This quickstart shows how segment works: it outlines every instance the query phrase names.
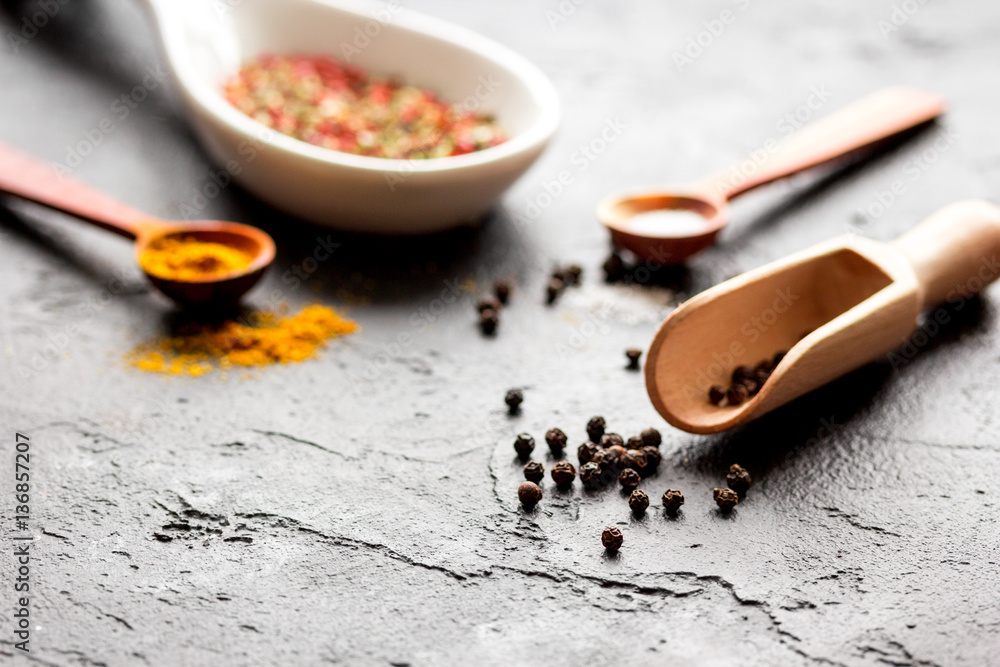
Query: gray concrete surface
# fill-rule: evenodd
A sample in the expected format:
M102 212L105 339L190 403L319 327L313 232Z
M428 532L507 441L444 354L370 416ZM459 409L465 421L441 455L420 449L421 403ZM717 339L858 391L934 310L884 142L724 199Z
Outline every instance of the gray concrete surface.
M12 200L0 214L0 422L3 426L3 609L0 663L52 665L518 664L861 665L997 665L999 659L997 483L1000 473L998 361L1000 287L948 311L950 323L921 342L912 360L876 363L746 428L716 437L692 436L667 427L648 404L640 375L623 370L625 346L646 346L658 322L681 300L734 274L846 231L889 240L947 202L967 197L997 197L1000 186L999 6L982 1L626 2L407 0L403 5L454 20L523 52L551 76L565 103L565 123L553 147L480 230L403 242L339 235L288 220L234 187L201 202L213 167L191 133L169 81L157 86L124 118L111 106L161 64L149 25L132 2L65 0L31 39L10 40L46 3L5 1L0 12L0 139L58 163L108 116L113 125L73 173L158 217L180 217L203 204L199 217L241 220L268 228L281 244L279 263L248 304L264 307L274 291L294 308L316 300L344 307L364 328L306 364L266 369L254 378L171 379L135 372L121 358L133 345L168 329L177 314L142 281L125 242ZM624 186L687 181L727 165L786 131L788 115L814 99L814 119L893 82L922 86L948 95L952 107L944 121L854 166L802 176L739 200L723 243L680 270L655 270L645 285L608 287L598 277L608 240L592 214L599 197ZM676 521L654 511L635 521L617 492L557 494L551 489L533 514L516 506L512 435L561 426L576 445L594 413L625 435L654 424L664 433L660 474L642 483L655 501L667 486L684 489L688 502ZM32 438L31 653L13 647L13 442L18 430ZM474 329L473 294L453 286L514 277L519 288L494 341ZM731 517L718 515L709 495L734 460L748 467L757 483ZM585 267L585 284L551 309L541 306L545 274L558 261L578 261ZM341 245L331 259L296 289L281 278L327 236ZM516 224L563 169L573 181L532 222ZM592 161L576 153L610 122L625 127ZM617 522L626 536L614 559L601 551L600 530ZM522 415L506 417L502 394L515 385L526 390ZM735 19L717 35L701 33L727 8ZM675 57L701 34L706 46L687 64Z

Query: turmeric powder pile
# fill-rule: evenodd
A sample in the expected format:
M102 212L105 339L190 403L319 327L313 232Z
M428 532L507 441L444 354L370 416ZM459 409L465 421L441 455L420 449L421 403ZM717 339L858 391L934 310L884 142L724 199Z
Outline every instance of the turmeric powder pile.
M139 258L140 265L147 273L165 279L187 281L216 277L240 270L248 266L253 259L252 255L239 249L219 243L200 241L192 237L167 237L153 241Z
M311 357L332 338L354 332L358 324L338 315L333 309L320 305L313 305L292 316L280 317L270 312L255 312L253 325L230 320L218 325L188 325L175 337L166 338L140 346L129 355L132 365L144 371L176 375L201 376L217 367L226 370L236 367L257 367L280 363L300 362Z

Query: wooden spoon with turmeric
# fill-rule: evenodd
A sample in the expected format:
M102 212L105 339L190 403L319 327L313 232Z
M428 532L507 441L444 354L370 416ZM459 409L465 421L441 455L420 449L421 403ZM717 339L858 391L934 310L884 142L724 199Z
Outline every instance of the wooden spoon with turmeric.
M91 187L55 171L51 166L6 145L0 143L0 192L4 192L51 207L135 241L137 261L153 285L183 308L233 304L258 281L275 258L275 246L271 237L260 229L239 223L219 221L170 221L157 219L130 207Z

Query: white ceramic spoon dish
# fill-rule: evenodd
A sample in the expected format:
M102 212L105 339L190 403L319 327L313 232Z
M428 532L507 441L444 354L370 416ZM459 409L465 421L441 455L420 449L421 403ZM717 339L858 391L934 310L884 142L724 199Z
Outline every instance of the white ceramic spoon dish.
M559 125L559 104L556 92L542 72L518 54L467 29L405 9L397 3L372 5L336 0L144 0L156 18L166 58L198 134L214 159L241 185L275 207L316 224L348 231L388 234L422 234L476 222L539 157ZM396 160L359 156L317 147L273 131L236 110L223 98L222 87L244 62L265 53L286 54L327 54L373 73L398 77L401 81L433 90L446 100L496 117L511 137L505 144L467 155L423 160Z

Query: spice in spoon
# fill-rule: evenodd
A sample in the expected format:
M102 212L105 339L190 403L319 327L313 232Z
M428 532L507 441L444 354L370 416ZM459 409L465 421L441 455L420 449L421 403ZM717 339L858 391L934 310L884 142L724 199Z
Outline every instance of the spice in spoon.
M182 281L196 281L210 279L228 275L246 268L253 259L252 255L237 248L225 244L202 241L192 237L166 237L153 240L139 257L139 263L146 273L164 279Z
M442 101L433 92L383 77L377 77L325 55L281 55L267 54L247 63L224 86L225 97L236 109L272 129L310 144L337 151L372 157L396 159L428 159L467 154L501 144L507 140L506 133L494 119Z

